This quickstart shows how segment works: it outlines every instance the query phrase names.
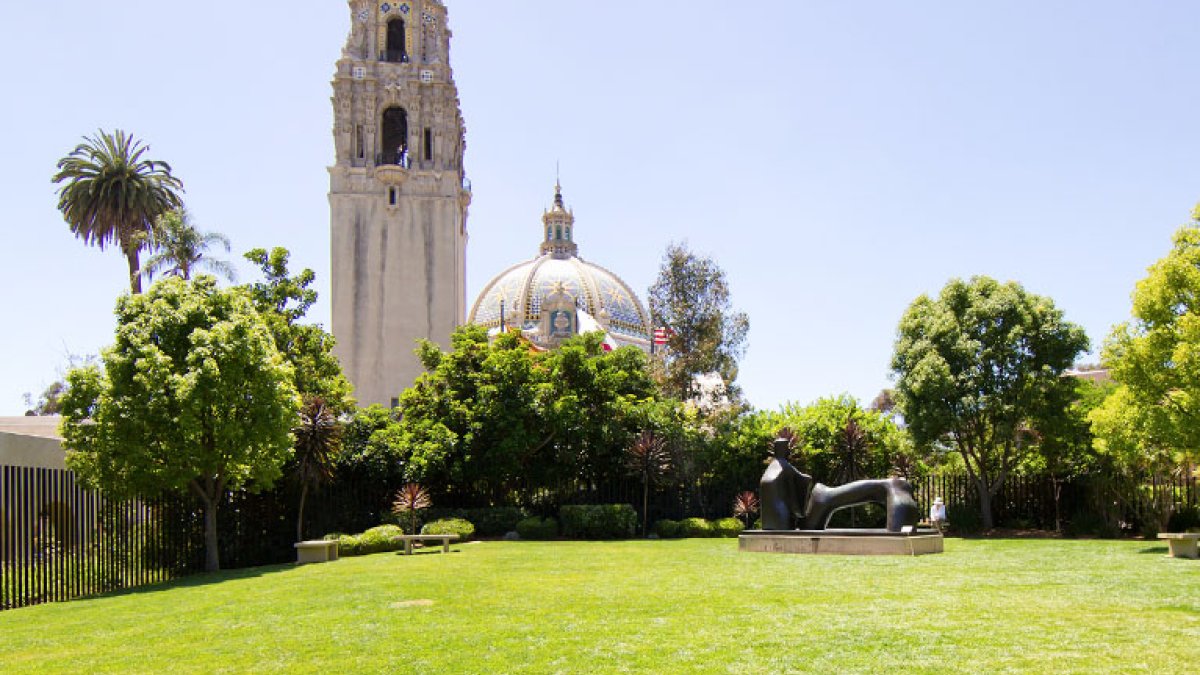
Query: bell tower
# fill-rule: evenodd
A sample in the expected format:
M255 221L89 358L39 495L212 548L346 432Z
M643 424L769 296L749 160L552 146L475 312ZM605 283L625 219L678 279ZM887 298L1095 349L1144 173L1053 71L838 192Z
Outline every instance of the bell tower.
M414 353L416 339L424 337L448 348L450 333L465 320L466 221L471 192L464 171L465 128L449 59L450 36L446 8L441 0L348 0L352 27L333 79L335 164L331 168L332 331L337 341L335 351L361 405L392 403L423 370Z

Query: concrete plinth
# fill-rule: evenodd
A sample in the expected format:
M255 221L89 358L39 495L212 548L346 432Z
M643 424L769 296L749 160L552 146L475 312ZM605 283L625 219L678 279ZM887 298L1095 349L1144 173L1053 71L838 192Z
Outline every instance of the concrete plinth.
M744 531L739 537L739 551L747 552L806 554L867 555L918 555L942 553L944 549L943 535L934 530L918 530L911 533L897 533L874 529L843 529L839 530Z

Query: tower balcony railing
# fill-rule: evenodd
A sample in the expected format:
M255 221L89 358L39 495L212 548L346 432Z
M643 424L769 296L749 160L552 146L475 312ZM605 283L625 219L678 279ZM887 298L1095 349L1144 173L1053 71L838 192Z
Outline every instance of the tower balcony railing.
M379 61L391 63L410 63L410 58L406 51L402 50L385 50L380 52Z
M412 156L406 152L395 152L391 153L381 153L376 155L375 166L393 166L405 169L410 169L412 165Z

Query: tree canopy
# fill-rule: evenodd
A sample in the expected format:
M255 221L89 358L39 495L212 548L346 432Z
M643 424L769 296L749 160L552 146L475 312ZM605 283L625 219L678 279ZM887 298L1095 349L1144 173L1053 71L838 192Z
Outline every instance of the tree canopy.
M286 248L277 247L271 250L256 248L246 253L245 258L258 266L264 276L263 280L245 286L258 311L268 326L278 349L293 368L295 387L302 396L321 398L335 415L348 412L353 408L352 385L344 376L340 363L333 353L335 339L319 325L299 323L319 296L311 286L315 279L313 271L307 268L294 275L288 271L289 253Z
M521 485L555 485L569 478L600 479L624 475L623 451L646 420L643 406L656 397L643 352L633 347L604 351L599 332L574 337L552 352L538 352L515 331L499 335L490 344L484 328L467 325L453 333L451 350L445 353L434 343L423 342L418 352L427 370L401 397L394 443L407 451L406 477L438 491L473 495L500 504Z
M1049 298L1029 293L1016 282L1001 283L979 275L967 281L951 279L936 298L920 295L901 317L892 365L896 381L896 399L915 442L922 447L944 444L958 452L978 490L983 526L992 528L991 497L1031 447L1023 433L1038 421L1063 412L1070 399L1059 392L1074 383L1060 376L1089 345L1083 329L1067 321Z
M119 498L156 495L165 491L189 491L204 503L207 569L219 568L216 526L217 509L227 489L270 487L292 452L291 430L296 420L298 397L292 383L291 368L275 347L269 331L243 289L219 289L214 278L203 275L190 283L176 277L160 281L145 294L120 297L116 310L118 325L114 344L102 351L101 368L91 365L67 372L68 389L62 397L64 446L68 449L67 464L84 483Z
M710 392L709 397L737 399L735 384L739 360L745 351L749 322L745 314L734 310L730 297L730 291L724 272L713 259L689 251L685 243L671 243L666 250L657 279L649 291L649 302L653 323L667 329L667 344L660 357L662 366L661 381L665 395L681 400L696 400L702 392L696 381L698 376L714 373L720 376L725 391Z

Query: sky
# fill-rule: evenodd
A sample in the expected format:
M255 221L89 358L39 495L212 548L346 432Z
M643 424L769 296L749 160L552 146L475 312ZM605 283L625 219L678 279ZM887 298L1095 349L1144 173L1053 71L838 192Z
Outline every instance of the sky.
M580 256L617 272L644 298L671 241L713 258L727 274L734 306L749 315L750 333L738 380L751 404L764 409L846 392L867 402L887 385L898 320L915 297L937 293L950 278L989 275L1049 298L1098 345L1129 313L1131 292L1200 198L1199 4L1163 1L935 2L760 0L751 4L693 0L566 2L560 0L450 0L451 58L467 128L466 170L475 194L469 212L468 305L494 274L535 255L558 169L567 205L574 209ZM26 391L35 395L62 374L71 356L95 354L112 341L114 302L127 286L124 260L116 249L96 250L74 238L56 208L55 163L95 130L123 128L150 144L152 157L170 162L199 228L228 234L244 282L258 279L240 255L253 247L286 246L294 268L311 267L321 296L308 318L329 327L329 167L333 162L331 77L351 22L345 1L167 3L156 0L109 0L84 6L38 2L6 3L0 25L0 62L7 64L0 125L7 133L0 173L0 289L0 415L21 415Z

